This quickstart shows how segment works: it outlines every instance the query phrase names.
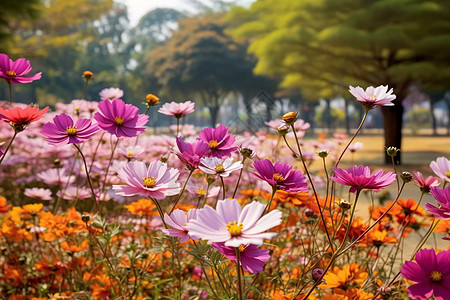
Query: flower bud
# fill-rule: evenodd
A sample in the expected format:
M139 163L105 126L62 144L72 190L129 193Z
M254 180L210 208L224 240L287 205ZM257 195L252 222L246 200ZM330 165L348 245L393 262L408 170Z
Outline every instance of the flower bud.
M254 155L254 153L252 149L250 148L245 147L241 147L240 149L239 147L239 151L243 157L248 158Z
M282 116L282 118L288 126L294 124L297 119L297 113L293 112L288 112Z
M318 152L317 151L317 155L321 158L326 158L328 156L329 152L326 150L322 150Z
M312 273L313 280L317 282L322 276L324 272L322 269L318 268L317 268L313 270Z
M93 73L90 71L84 71L83 73L83 77L87 80L91 79L93 77Z
M412 181L413 179L413 177L411 173L409 172L403 171L405 172L402 172L400 176L402 180L406 183L408 183Z
M307 208L305 211L305 216L309 218L315 215L315 212L311 209Z
M168 159L167 157L161 157L160 160L162 163L167 163Z
M159 103L159 98L156 96L152 94L147 94L146 97L146 102L145 102L147 106L154 106Z
M85 214L84 213L81 217L82 221L86 223L90 221L90 216Z
M348 210L351 206L351 204L347 201L349 200L341 199L338 205L341 209L346 210Z
M386 153L391 157L395 157L400 150L400 149L397 148L393 146L391 146L386 148Z
M278 133L282 136L286 135L287 134L289 130L289 126L285 124L282 125L277 128Z

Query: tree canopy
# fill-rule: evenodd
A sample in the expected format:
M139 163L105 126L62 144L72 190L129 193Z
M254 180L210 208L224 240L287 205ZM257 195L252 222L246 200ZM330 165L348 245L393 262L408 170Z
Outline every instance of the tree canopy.
M383 107L385 135L385 146L395 146L401 149L401 134L403 109L402 102L412 84L420 83L424 87L433 87L444 86L450 81L450 1L394 0L295 0L258 0L248 9L235 7L227 16L228 25L234 26L233 32L234 36L251 40L249 51L257 56L258 62L254 72L261 74L283 76L282 86L289 88L301 88L303 93L318 97L330 94L330 90L344 94L349 85L373 86L389 85L397 96L394 108Z

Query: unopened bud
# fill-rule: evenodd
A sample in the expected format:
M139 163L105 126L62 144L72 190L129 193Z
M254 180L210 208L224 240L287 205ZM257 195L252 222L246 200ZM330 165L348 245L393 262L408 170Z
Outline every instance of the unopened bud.
M378 288L378 292L383 296L387 296L391 295L394 290L394 287L387 287L383 285L384 286L382 286Z
M328 155L330 153L326 150L322 150L318 152L317 151L317 155L322 158L326 158Z
M152 94L147 94L146 97L146 101L145 103L149 106L154 106L159 103L159 98L156 96Z
M87 80L91 79L93 77L93 73L90 71L84 71L83 73L83 77Z
M311 209L307 208L305 211L305 216L309 218L315 215L315 212Z
M297 113L293 112L288 112L282 116L282 118L288 126L294 124L297 119Z
M252 149L251 148L243 147L238 149L240 150L239 151L243 157L248 158L252 156L253 156L254 153Z
M322 276L324 272L322 269L318 268L317 268L313 270L312 273L313 280L317 282Z
M82 221L86 223L90 221L90 216L85 214L84 213L81 217Z
M386 148L386 153L391 157L395 157L400 150L400 149L397 148L393 146L391 146Z
M167 163L168 159L167 157L161 157L160 160L162 163Z
M339 204L338 204L341 209L348 210L351 206L351 205L348 201L348 200L343 199L341 200L340 200Z
M278 133L283 136L287 134L289 130L289 126L285 124L282 125L277 128Z
M406 171L405 171L403 172L402 172L400 176L402 180L406 183L408 183L412 181L413 179L413 177L411 173Z

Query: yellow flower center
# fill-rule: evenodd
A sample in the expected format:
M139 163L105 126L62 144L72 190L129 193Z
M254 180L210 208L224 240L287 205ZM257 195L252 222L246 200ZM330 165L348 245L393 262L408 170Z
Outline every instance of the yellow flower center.
M371 94L367 95L371 98L376 99L376 96Z
M221 173L225 171L225 170L222 164L220 164L216 166L215 169L216 172Z
M218 147L218 142L216 140L212 140L208 142L208 143L210 149L214 149Z
M17 75L15 71L11 70L5 72L7 76L12 77L16 77Z
M75 107L74 110L76 111L80 110L80 107Z
M442 273L438 271L434 270L436 271L433 271L430 275L430 279L434 282L440 282L442 278Z
M273 179L278 183L283 182L285 179L282 174L278 173L274 173L273 175Z
M197 189L196 193L197 191L197 194L202 195L206 195L206 191L202 189Z
M144 186L144 187L148 188L152 188L155 184L156 183L156 179L154 177L148 176L142 179Z
M127 151L127 156L131 156L129 157L133 156L134 153L130 151L128 153Z
M66 128L66 131L69 136L72 136L76 135L77 132L77 128L75 127L70 126Z
M450 177L450 171L446 171L448 172L445 172L445 174L449 179Z
M124 123L124 119L120 117L115 117L115 123L118 125L122 125Z
M237 221L233 221L235 222L230 222L226 225L227 229L229 232L231 236L237 236L241 235L241 232L243 228L243 224L241 223L238 224Z

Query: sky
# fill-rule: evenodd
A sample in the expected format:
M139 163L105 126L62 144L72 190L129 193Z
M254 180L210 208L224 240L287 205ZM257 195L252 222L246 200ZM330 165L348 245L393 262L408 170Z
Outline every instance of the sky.
M188 1L184 0L119 0L117 1L127 5L128 9L129 19L132 26L136 25L141 17L147 13L147 12L156 8L172 8L177 9L182 11L195 12L195 9L190 5ZM239 2L243 5L248 5L254 0L240 0Z

